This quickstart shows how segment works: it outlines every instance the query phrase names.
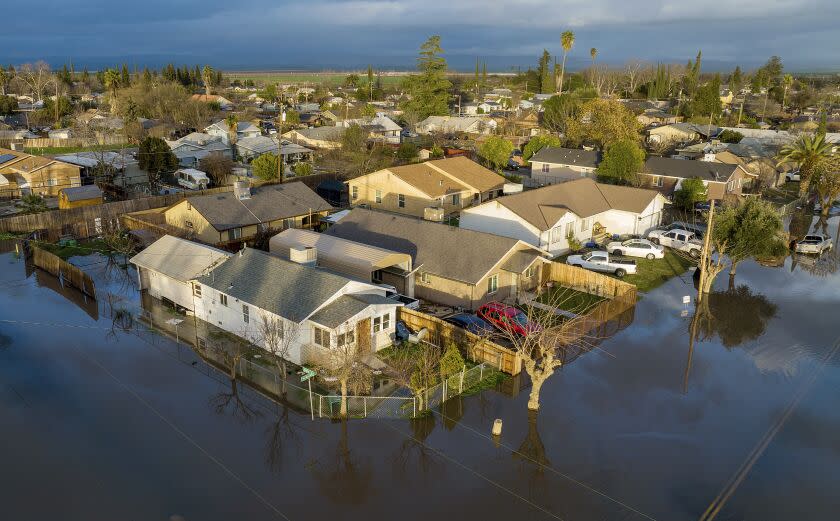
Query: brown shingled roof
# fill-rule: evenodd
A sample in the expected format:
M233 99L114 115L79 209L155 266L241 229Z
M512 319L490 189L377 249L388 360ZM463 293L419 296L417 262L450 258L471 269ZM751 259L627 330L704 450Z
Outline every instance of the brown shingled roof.
M436 160L415 164L388 168L387 171L433 198L444 196L448 194L471 190L482 192L501 188L506 180L501 176L465 157L460 156L447 159Z
M542 231L549 230L568 210L583 218L614 209L637 213L643 211L658 194L656 191L623 186L599 184L588 177L499 198L494 201L499 203Z

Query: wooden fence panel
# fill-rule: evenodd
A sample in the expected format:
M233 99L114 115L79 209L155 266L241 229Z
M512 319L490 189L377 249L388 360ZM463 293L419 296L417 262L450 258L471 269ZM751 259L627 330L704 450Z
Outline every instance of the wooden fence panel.
M544 263L543 281L550 281L561 286L610 299L632 292L635 296L636 286L612 277L599 273L557 262Z
M403 321L413 332L426 328L429 334L428 341L433 344L443 347L446 343L451 342L466 348L468 357L479 362L485 362L498 368L503 372L513 375L518 375L522 369L522 360L519 354L512 350L457 327L433 316L403 307L399 307L398 312L398 319Z
M65 261L59 257L34 245L31 247L33 264L57 277L61 278L64 282L78 289L87 295L95 299L96 298L95 285L93 279L79 268Z

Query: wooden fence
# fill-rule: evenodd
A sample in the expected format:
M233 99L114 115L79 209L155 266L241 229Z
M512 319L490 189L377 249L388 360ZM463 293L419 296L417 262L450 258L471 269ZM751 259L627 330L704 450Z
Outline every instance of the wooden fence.
M92 147L90 148L105 146L126 145L126 138L121 135L105 134L99 139L94 140L83 138L69 138L65 139L57 138L30 138L14 140L8 139L0 140L0 147L9 148L12 142L21 143L25 149L50 148L63 148Z
M543 276L543 281L550 281L552 284L599 296L605 299L592 308L585 314L568 321L563 326L562 338L566 344L577 343L585 338L589 344L613 335L633 321L635 305L637 300L637 290L636 286L603 274L556 262L545 264Z
M417 311L402 307L398 309L398 319L403 321L412 331L419 331L425 328L428 332L427 342L443 347L450 342L465 348L467 357L477 362L485 362L510 375L518 375L522 369L522 360L519 354L512 350L455 326L433 316Z
M148 197L123 201L112 202L99 205L62 210L56 210L34 214L9 216L0 219L0 232L13 233L26 233L37 232L40 240L57 241L62 235L71 235L77 238L86 238L98 236L117 224L119 218L122 214L165 207L175 203L188 196L203 195L230 191L233 187L222 187L207 190Z
M35 245L31 245L32 262L36 266L58 277L66 283L78 289L92 298L96 298L95 286L92 278L77 267L65 261L59 257Z

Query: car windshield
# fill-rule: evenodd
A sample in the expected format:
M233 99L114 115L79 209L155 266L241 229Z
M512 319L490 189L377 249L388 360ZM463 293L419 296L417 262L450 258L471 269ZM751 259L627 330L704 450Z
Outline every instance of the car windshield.
M511 317L510 317L513 322L517 323L522 326L527 326L528 324L528 320L526 316L523 312L520 311Z
M622 243L622 246L634 246L636 245L636 241L632 240L627 240Z
M593 253L590 252L583 255L582 258L584 260L588 260L592 257Z

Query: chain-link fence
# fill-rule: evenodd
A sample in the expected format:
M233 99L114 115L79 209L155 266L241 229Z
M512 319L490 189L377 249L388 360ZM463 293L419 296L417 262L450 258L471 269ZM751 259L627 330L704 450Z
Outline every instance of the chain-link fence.
M405 387L398 387L388 395L353 396L344 397L325 393L310 381L302 382L298 373L289 371L284 379L280 370L266 358L249 359L245 355L232 360L228 343L245 341L198 320L167 312L163 307L141 310L137 328L133 330L155 347L171 349L178 358L194 365L196 360L204 360L208 365L208 373L217 373L220 381L233 374L264 396L273 400L281 400L294 408L320 418L368 418L414 418L425 409L435 407L473 387L499 370L484 363L469 368L465 366L436 385L423 391L422 398L414 396ZM176 340L175 345L159 333ZM297 367L289 363L287 370Z

